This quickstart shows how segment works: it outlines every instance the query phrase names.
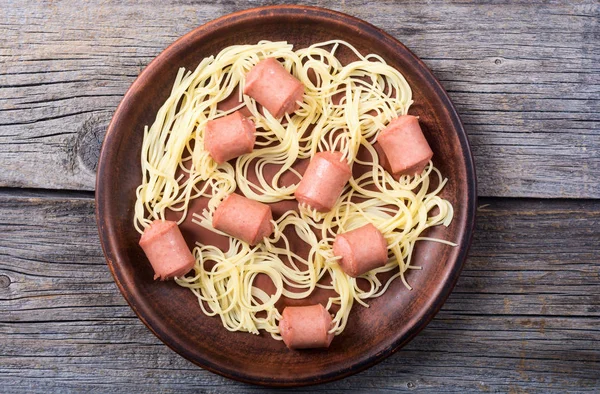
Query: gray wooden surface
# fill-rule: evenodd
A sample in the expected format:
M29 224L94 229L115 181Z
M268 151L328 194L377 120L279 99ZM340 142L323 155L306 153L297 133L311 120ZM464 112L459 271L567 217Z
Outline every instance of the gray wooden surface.
M472 2L430 1L344 1L307 2L349 13L377 25L401 40L431 67L453 99L466 126L476 161L481 199L474 245L458 285L438 316L411 344L375 367L344 380L294 392L382 391L453 392L600 392L600 104L600 4L596 1L494 1ZM0 1L0 392L152 392L156 391L263 392L261 388L234 382L195 367L160 343L134 315L118 291L105 264L97 235L93 203L94 171L104 131L119 100L145 65L171 42L194 27L229 12L278 1L22 1Z

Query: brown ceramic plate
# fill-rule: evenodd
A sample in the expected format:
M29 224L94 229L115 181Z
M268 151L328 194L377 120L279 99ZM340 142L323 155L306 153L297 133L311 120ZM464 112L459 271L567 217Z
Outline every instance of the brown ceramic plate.
M156 58L141 74L128 91L115 113L105 138L98 166L96 192L97 216L100 238L109 267L121 292L142 321L169 347L201 367L237 380L271 386L295 386L320 383L351 375L377 363L410 341L433 318L452 290L466 257L474 226L476 201L476 181L473 161L465 132L455 109L443 88L423 63L402 44L386 33L363 21L341 13L314 7L292 6L275 6L241 11L218 19L200 27L179 39ZM151 124L158 109L168 95L178 68L182 66L192 69L206 56L216 54L225 47L236 44L256 43L260 40L286 40L298 48L335 38L346 40L363 53L377 53L404 74L412 89L415 102L409 113L419 115L427 138L434 152L434 163L450 180L442 195L451 201L455 210L455 218L449 228L437 227L429 235L455 241L459 246L452 247L430 242L419 242L412 263L423 266L423 270L410 272L408 280L414 289L410 292L397 279L384 296L370 302L370 308L355 306L346 329L327 350L288 351L282 343L264 335L256 336L245 333L231 333L222 327L220 319L202 315L194 295L172 282L155 282L152 278L152 269L138 245L139 237L133 226L135 190L141 180L140 157L143 127Z

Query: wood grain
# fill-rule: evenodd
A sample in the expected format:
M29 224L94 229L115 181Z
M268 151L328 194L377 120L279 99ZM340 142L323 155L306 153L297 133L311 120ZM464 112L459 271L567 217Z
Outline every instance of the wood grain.
M400 4L384 1L349 0L340 3L331 1L311 1L306 3L332 8L362 18L387 31L411 48L437 75L455 103L469 133L479 176L479 195L486 196L599 198L600 173L600 33L598 22L600 6L593 0L566 3L515 1L460 3L436 0L425 3L414 0ZM248 7L281 2L183 1L170 0L146 2L122 1L81 3L73 0L47 2L3 0L0 7L0 166L0 186L93 190L96 165L100 143L114 109L134 78L165 47L187 31L218 16Z
M358 375L318 387L322 392L413 390L430 393L475 391L504 392L593 392L600 384L600 313L598 241L600 237L600 201L549 201L482 199L474 243L465 269L453 294L433 322L405 348L380 364ZM114 285L100 250L94 216L94 203L90 193L69 193L45 191L26 192L14 189L0 191L0 329L0 386L3 392L25 391L30 392L65 391L107 392L116 389L129 392L165 391L240 392L265 392L262 388L236 383L195 367L160 343L133 314ZM291 390L309 393L312 388Z

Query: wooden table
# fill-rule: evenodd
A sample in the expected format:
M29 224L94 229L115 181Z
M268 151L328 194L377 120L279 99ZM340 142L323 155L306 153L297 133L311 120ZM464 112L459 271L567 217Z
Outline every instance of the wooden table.
M458 392L591 392L600 390L600 7L598 1L498 1L492 2L408 1L402 2L349 0L308 2L354 15L381 27L406 44L431 68L452 97L467 129L477 165L480 197L476 233L468 261L454 292L432 323L405 348L375 367L344 380L295 392L381 391ZM94 182L98 152L108 123L124 92L147 63L180 35L216 17L263 3L255 1L12 1L0 1L0 392L108 392L198 391L207 392L262 392L261 388L234 382L200 369L168 349L137 319L118 291L107 268L99 244L94 213Z

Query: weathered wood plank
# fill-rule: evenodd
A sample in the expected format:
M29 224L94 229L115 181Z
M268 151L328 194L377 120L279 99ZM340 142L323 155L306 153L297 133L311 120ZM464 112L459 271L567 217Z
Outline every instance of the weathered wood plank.
M416 0L401 3L381 1L349 0L344 2L312 1L306 3L333 8L364 19L386 30L402 41L428 64L449 92L463 119L473 147L479 178L479 193L483 196L550 197L600 197L600 67L600 7L596 1L562 2L503 1L499 2L457 3L439 0L424 3ZM197 26L221 15L260 4L256 2L209 1L203 2L170 0L141 3L133 1L80 3L72 0L48 3L28 0L17 2L4 1L0 9L0 166L0 186L92 190L99 147L105 129L116 106L129 85L148 62L176 38Z
M356 391L382 392L410 389L434 393L475 391L508 392L594 392L600 384L600 315L598 240L600 236L600 201L545 201L484 199L480 202L479 219L469 260L454 292L433 322L407 347L375 367L353 377L318 387L323 392ZM239 392L264 392L259 388L236 383L202 370L178 356L157 340L134 315L118 292L105 265L97 236L91 194L25 192L0 190L0 384L4 392L18 391L41 392L60 390L103 392L115 389L132 392L166 391ZM309 393L312 389L299 389L294 392Z

